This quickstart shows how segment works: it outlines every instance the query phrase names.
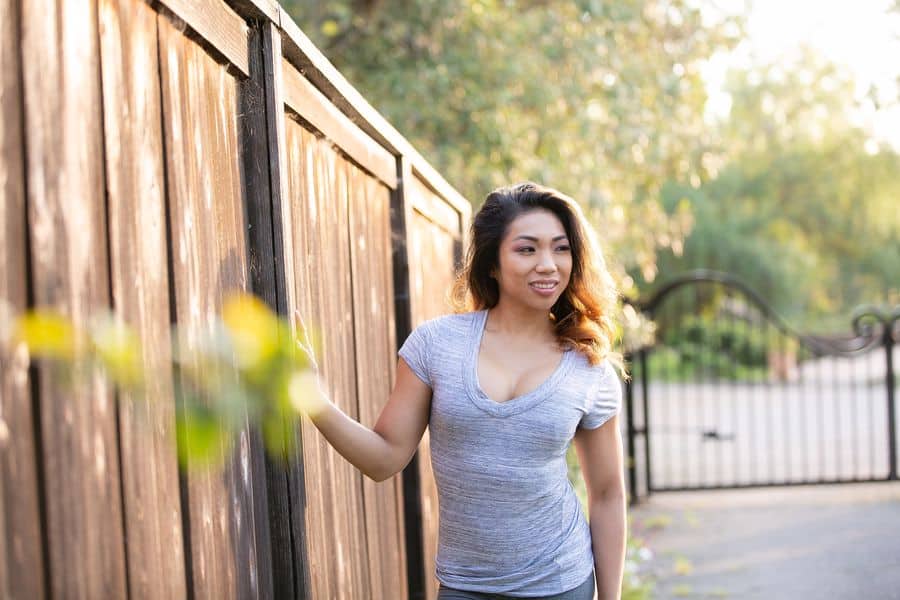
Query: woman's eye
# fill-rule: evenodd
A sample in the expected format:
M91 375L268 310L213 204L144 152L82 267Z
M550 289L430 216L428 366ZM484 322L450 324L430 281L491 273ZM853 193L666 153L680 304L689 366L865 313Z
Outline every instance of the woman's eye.
M565 245L557 247L557 250L564 251L569 251L570 249L571 248L567 245Z
M533 250L533 248L529 247L524 247L517 250L520 252L532 252Z

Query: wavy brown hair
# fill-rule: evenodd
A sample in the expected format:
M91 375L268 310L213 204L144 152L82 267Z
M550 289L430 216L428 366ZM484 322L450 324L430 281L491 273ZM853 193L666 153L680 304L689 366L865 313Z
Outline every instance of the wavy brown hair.
M570 282L550 311L560 347L579 350L593 366L607 358L621 370L623 365L621 355L613 350L616 328L612 318L618 299L618 291L608 270L594 231L576 201L554 189L529 182L496 189L489 194L474 218L470 230L470 241L464 266L458 273L452 291L453 306L458 313L493 308L499 302L499 285L490 273L499 267L499 248L511 222L524 213L542 209L552 212L561 221L569 241L573 261Z

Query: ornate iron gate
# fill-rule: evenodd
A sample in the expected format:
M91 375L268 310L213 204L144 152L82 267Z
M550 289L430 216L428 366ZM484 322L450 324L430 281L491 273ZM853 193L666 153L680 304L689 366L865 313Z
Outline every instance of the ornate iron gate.
M650 298L636 306L656 324L655 343L628 355L633 379L626 385L628 468L632 502L651 492L810 484L898 480L896 381L893 370L895 345L900 337L900 306L889 311L871 306L859 307L852 319L852 334L840 338L799 334L774 312L764 298L728 274L697 270L669 282Z

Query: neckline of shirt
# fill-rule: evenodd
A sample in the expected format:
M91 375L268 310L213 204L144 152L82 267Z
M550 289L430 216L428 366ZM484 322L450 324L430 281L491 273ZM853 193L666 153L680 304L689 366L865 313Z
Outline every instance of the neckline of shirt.
M572 349L566 349L556 369L533 390L503 402L498 402L492 399L483 391L478 380L478 359L487 319L488 309L474 312L470 324L470 338L474 344L474 349L469 355L468 360L463 361L463 377L468 398L479 408L495 416L505 417L523 412L543 401L555 391L559 382L567 376L572 364Z

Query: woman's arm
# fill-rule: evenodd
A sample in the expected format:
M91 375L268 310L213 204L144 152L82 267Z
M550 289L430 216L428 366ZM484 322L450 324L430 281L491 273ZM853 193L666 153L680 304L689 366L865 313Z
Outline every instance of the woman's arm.
M574 439L587 491L589 518L598 594L598 600L620 600L626 548L626 498L622 444L617 415L613 415L607 422L593 430L577 429Z
M388 479L401 470L408 464L418 446L429 420L432 390L414 374L402 357L399 361L395 386L373 429L369 429L347 415L329 400L320 387L317 398L305 404L311 408L306 414L330 444L346 459L368 477L379 482Z

